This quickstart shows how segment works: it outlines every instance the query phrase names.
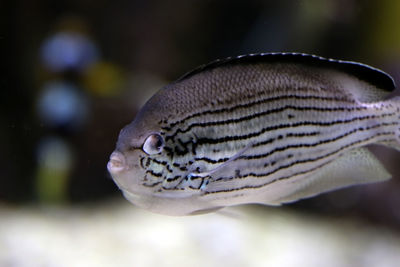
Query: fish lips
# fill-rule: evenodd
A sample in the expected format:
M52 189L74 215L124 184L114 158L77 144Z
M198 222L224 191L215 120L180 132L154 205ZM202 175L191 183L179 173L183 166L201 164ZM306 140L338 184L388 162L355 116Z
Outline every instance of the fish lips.
M114 181L121 190L131 191L135 191L140 190L136 188L140 184L140 180L144 178L144 173L139 166L139 156L135 154L136 155L126 155L116 149L110 156L110 158L107 164L107 168L112 177Z

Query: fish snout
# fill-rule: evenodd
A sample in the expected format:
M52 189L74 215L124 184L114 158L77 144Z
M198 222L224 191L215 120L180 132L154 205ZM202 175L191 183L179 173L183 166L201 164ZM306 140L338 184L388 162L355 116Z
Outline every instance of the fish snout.
M114 151L110 156L109 163L108 161L107 167L108 171L112 174L114 174L118 173L122 171L126 168L126 162L125 158L123 154L117 151Z

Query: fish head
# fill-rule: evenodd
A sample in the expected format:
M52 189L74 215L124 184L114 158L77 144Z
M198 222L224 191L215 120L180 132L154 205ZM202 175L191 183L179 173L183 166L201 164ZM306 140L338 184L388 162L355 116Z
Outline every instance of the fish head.
M155 108L149 101L139 113L133 122L124 127L120 132L115 150L111 153L107 168L117 186L121 189L125 197L136 206L158 213L169 215L184 215L200 213L204 210L210 210L216 208L207 203L199 204L198 198L202 193L200 188L195 188L186 181L189 171L177 166L174 162L175 156L173 140L166 140L166 134L161 125L159 117L159 110L164 110L163 115L167 114L163 107Z
M140 127L138 127L135 121L132 123L127 125L120 131L116 147L110 156L107 168L113 179L120 189L124 191L129 191L135 194L143 193L143 191L148 191L148 189L142 186L146 171L145 165L146 153L143 148L146 137ZM155 136L155 134L150 134L150 136ZM154 137L150 137L151 140Z

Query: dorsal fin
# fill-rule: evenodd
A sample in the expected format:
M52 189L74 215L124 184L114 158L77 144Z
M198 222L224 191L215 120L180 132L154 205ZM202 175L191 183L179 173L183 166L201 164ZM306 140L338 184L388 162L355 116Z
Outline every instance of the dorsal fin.
M179 78L176 82L178 82L186 79L201 72L213 69L218 67L238 64L271 63L291 63L309 65L307 66L321 67L335 69L353 75L359 79L369 83L377 87L390 92L395 89L395 83L391 76L381 70L361 63L325 58L319 56L301 53L290 53L292 52L284 53L278 52L276 53L265 53L242 55L235 57L230 57L223 59L219 59L207 64L198 67Z

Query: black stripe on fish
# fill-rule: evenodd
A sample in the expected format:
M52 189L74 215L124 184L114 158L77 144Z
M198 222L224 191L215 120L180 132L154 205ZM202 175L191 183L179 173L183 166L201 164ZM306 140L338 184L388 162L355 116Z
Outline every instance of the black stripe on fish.
M294 123L290 124L283 124L266 127L257 132L244 135L234 136L227 136L220 138L201 138L197 139L195 143L196 147L207 144L210 145L214 144L219 144L225 142L232 141L236 141L249 139L260 135L266 132L270 131L279 130L287 128L291 128L307 126L315 126L326 127L333 126L339 124L346 124L351 123L355 121L361 121L371 119L378 119L386 117L396 115L393 113L385 113L381 115L369 115L360 117L356 117L346 120L339 120L327 122L320 122L310 121ZM182 149L175 152L179 152L179 156L183 156L190 152L186 146ZM265 142L267 144L273 141L268 139L267 140L261 141L261 143ZM257 146L258 142L253 145ZM186 145L190 144L188 141Z
M309 144L294 144L288 145L284 147L280 147L272 150L267 153L248 156L239 157L248 160L263 158L271 155L275 153L276 152L283 151L292 148L301 148L316 147L316 146L329 143L334 142L350 135L357 132L369 130L385 126L392 126L400 124L398 122L394 122L392 123L383 123L368 127L360 127L352 130L341 135L337 136L333 138L322 140L318 142Z
M189 131L195 127L203 127L224 125L232 123L238 123L251 120L257 118L268 115L281 112L289 109L297 111L307 111L330 112L348 112L366 110L366 107L331 107L333 108L325 107L312 107L308 106L302 107L291 105L287 105L282 107L273 109L266 110L261 112L241 117L224 120L207 122L193 123L189 125L186 129L179 129L173 134L166 137L166 141L170 139L174 139L174 137L180 133L185 133Z
M192 114L188 116L177 121L173 122L168 126L161 127L166 131L170 131L175 125L181 124L190 119L201 116L206 115L213 115L222 113L226 112L229 113L235 111L235 110L244 108L244 109L252 107L256 105L263 104L276 101L292 99L299 100L316 100L337 102L341 102L354 104L354 100L351 100L346 97L332 97L309 95L279 95L281 96L269 97L270 98L257 99L252 102L239 104L231 107L226 107L214 110L208 110ZM309 91L312 90L308 88L305 90ZM300 89L296 89L297 91Z
M344 120L339 120L324 122L318 121L320 122L312 121L304 121L296 123L288 124L280 124L262 128L260 131L242 135L226 136L218 138L214 138L202 137L197 139L197 145L210 144L216 144L224 142L232 141L236 141L249 139L260 135L268 131L279 130L285 128L299 127L306 126L315 126L326 127L335 125L340 124L347 124L356 121L361 121L371 119L377 119L395 115L395 113L385 113L381 115L370 115L355 117L350 119Z
M163 176L163 173L161 172L154 172L153 170L149 169L147 171L146 169L146 174L149 174L153 176L158 178Z
M282 152L294 148L299 149L301 148L316 147L320 145L329 143L337 141L344 138L357 132L370 130L375 129L381 127L394 126L400 123L396 121L391 123L385 123L377 124L372 126L364 127L360 127L352 130L344 134L337 136L333 138L323 140L315 143L311 143L295 144L278 147L264 154L254 155L245 155L238 157L238 159L251 160L265 158L277 152ZM216 160L205 157L200 158L195 158L195 161L204 161L211 164L223 163L230 159L228 158L223 158ZM214 181L227 180L231 180L237 178L245 178L249 175L242 175L238 177L224 177L218 178ZM278 162L274 161L269 163L264 164L264 167L271 166L275 165ZM169 179L168 181L173 181L182 177L178 176L173 179ZM293 154L290 154L286 157L290 158L293 157ZM261 142L253 144L253 147L258 145L258 144L263 142ZM193 180L199 179L201 177L194 177ZM304 136L306 136L310 133L305 133ZM294 134L297 135L297 133Z
M163 181L158 181L156 182L151 184L143 183L142 184L143 186L151 188L161 184L162 182Z
M296 138L301 137L305 137L316 136L320 134L320 132L318 131L313 131L315 132L295 133L287 133L285 138L289 138L296 137ZM230 157L222 158L215 160L210 158L204 157L197 157L196 156L195 161L205 161L205 162L214 164L217 163L222 163L230 159L228 158ZM270 138L266 140L259 142L253 144L252 147L262 146L264 145L271 144L276 140L283 139L278 137L281 137L279 136L275 138ZM239 158L244 158L244 156L243 156Z
M368 141L380 136L391 135L395 132L383 132L375 135L371 137L356 141L341 147L338 149L327 154L314 158L294 161L289 164L281 166L271 171L264 173L249 173L244 175L240 178L246 178L251 176L254 177L263 177L268 176L277 172L281 170L289 168L296 165L306 163L315 162L334 155L339 153L345 149L363 143L368 142ZM289 176L280 177L266 183L261 184L257 185L248 185L236 188L232 188L213 191L209 191L205 190L203 194L208 194L223 193L242 190L247 189L256 189L264 187L278 181L285 180L298 175L310 173L326 165L332 161L331 159L330 161L326 162L311 169L299 172L294 173ZM391 139L387 139L379 141L383 142L388 142L393 140Z
M274 154L277 152L282 152L293 148L298 149L303 148L316 147L320 145L329 143L337 141L344 138L357 132L370 130L375 129L381 127L394 126L400 124L397 122L390 123L386 123L378 124L372 126L366 127L360 127L352 130L344 134L337 136L333 138L322 140L318 142L312 143L293 144L275 148L267 153L255 155L244 155L239 157L238 159L251 160L265 158ZM218 163L222 163L228 160L230 158L225 158L218 160L214 161L206 158L205 161L213 164ZM214 181L226 180L230 180L238 178L243 178L247 177L242 175L238 177L224 177L218 178ZM265 163L264 166L265 167L274 165L278 162L274 161L274 162ZM200 159L204 161L204 158ZM197 178L192 178L195 179Z

